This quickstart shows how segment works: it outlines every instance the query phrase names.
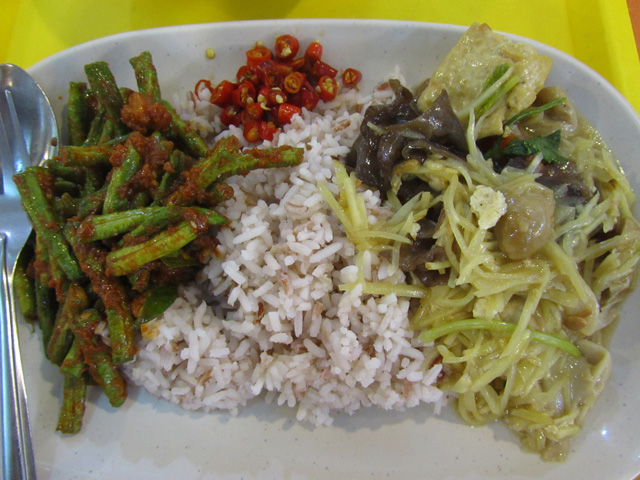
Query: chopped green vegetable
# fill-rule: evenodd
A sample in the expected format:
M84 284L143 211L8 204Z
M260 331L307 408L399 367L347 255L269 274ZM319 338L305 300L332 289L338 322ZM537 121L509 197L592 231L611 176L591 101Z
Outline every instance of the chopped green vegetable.
M46 356L59 367L65 381L58 430L70 434L80 430L87 386L97 382L113 406L120 406L126 398L126 383L118 368L136 355L136 333L142 324L162 314L176 298L179 284L191 281L216 251L215 228L228 222L213 207L232 196L234 190L223 181L231 175L243 175L254 169L298 165L304 150L287 146L267 149L243 149L236 137L226 138L211 147L179 117L173 107L161 98L157 72L148 51L130 59L140 96L127 88L119 88L107 62L95 62L84 66L88 83L72 82L69 86L68 124L71 144L61 147L59 156L14 177L25 208L33 224L35 241L21 258L13 280L17 298L25 317L34 320L41 330ZM108 342L102 339L102 331L108 332Z
M518 76L513 76L509 78L496 89L479 105L475 108L475 114L476 118L480 117L489 111L498 100L509 92L513 88L518 84L520 80Z
M160 316L174 302L178 295L178 289L177 285L171 285L167 286L154 286L147 290L143 306L137 320L138 324L146 323Z
M482 93L485 91L502 78L509 70L509 65L505 63L497 66L492 73L487 79L482 89Z
M89 374L100 386L107 396L111 405L115 407L122 405L127 397L126 383L111 355L109 346L105 344L95 332L101 318L96 310L88 309L73 323L73 331L79 341L79 347L84 357Z
M503 149L497 149L498 156L502 155L509 156L523 156L534 155L540 153L546 162L550 163L559 164L566 163L567 159L558 153L561 139L561 131L558 130L546 136L534 137L526 139L512 139ZM493 149L486 153L487 158L492 158L496 155Z
M84 82L70 82L69 87L69 98L67 106L68 116L69 141L71 145L81 145L85 142L90 126L90 110L86 101L87 89L87 84Z
M94 63L86 65L85 70L90 87L95 92L99 102L105 109L106 117L111 124L118 135L124 133L126 129L121 120L120 112L124 104L121 94L114 77L107 63L102 61L99 61Z
M111 276L119 276L131 274L146 264L163 257L183 247L198 237L198 230L191 222L185 221L178 225L176 229L170 231L166 230L161 232L151 239L144 243L122 248L115 250L107 255L107 274Z
M214 224L221 224L227 221L215 211L202 208L188 207L160 206L158 207L144 207L106 214L88 216L79 226L79 234L83 242L102 240L129 232L134 236L152 233L171 224L185 219L190 212L204 215Z
M504 63L495 68L491 75L487 79L480 94L460 112L460 118L468 118L472 112L477 119L485 114L502 98L513 88L520 82L520 78L513 74L513 68Z
M121 164L112 170L111 180L108 185L103 205L103 213L111 213L117 211L121 211L127 208L127 199L120 191L125 185L141 167L141 157L135 148L133 144L130 143L126 146L127 150L127 155Z
M49 340L46 353L51 362L60 366L68 353L74 338L71 329L71 325L75 318L83 312L89 305L89 299L84 289L78 283L72 283L67 290L65 298L55 322L50 340Z
M13 176L21 196L24 207L32 221L34 229L45 245L51 262L56 262L68 278L72 280L79 280L82 275L78 262L71 254L68 244L59 230L53 210L41 183L51 181L51 174L42 167L29 167L22 173Z
M80 346L81 340L74 336L74 340L60 367L60 371L66 376L81 377L86 370L86 366L84 362L84 358Z
M567 98L560 97L546 103L542 105L530 108L516 115L510 119L504 124L507 126L512 125L529 116L541 113L565 102Z
M114 147L107 145L93 145L91 146L65 146L60 149L60 160L63 165L70 165L76 167L98 167L111 168L109 160L114 151Z
M421 333L420 338L424 343L430 343L439 338L449 334L467 330L489 330L507 333L513 333L517 325L513 323L494 320L476 319L467 319L448 322L436 327L432 328ZM572 355L577 357L581 356L580 351L574 344L569 341L553 335L534 330L529 330L532 339L543 344L561 349Z
M33 253L32 241L29 241L20 253L16 262L13 277L13 287L17 303L21 312L26 320L31 321L37 319L37 305L34 281L27 273L28 262Z
M63 401L56 430L66 434L72 434L80 431L85 408L85 403L87 387L86 381L83 377L65 376L64 380Z
M144 51L138 56L130 59L130 63L134 69L135 76L140 93L148 96L155 102L161 101L161 94L156 69L152 61L152 57L149 51Z

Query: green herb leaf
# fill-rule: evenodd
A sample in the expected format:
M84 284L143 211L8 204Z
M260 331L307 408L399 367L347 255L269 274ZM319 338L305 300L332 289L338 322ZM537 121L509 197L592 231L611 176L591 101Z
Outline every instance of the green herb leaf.
M202 264L192 257L184 252L181 248L180 250L169 255L165 256L160 259L167 267L172 268L176 268L196 266L201 266Z
M154 319L161 315L174 302L178 295L178 289L177 285L171 285L167 286L154 286L145 292L145 300L139 317L137 320L138 325L145 323Z
M561 131L558 130L547 136L539 137L534 137L527 139L516 139L510 142L502 151L503 154L514 156L521 156L534 155L540 152L546 162L553 163L564 163L568 160L559 154L559 148L561 137Z
M561 131L558 130L547 136L541 136L524 139L515 139L509 142L504 148L500 148L500 139L498 139L490 149L484 153L486 158L496 159L505 156L509 157L534 155L540 153L546 162L550 163L559 164L566 163L568 160L559 153L559 149L561 138Z

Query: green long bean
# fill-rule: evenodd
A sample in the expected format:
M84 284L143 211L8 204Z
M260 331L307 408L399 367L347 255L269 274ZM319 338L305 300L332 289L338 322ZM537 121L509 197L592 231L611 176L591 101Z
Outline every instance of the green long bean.
M49 359L54 364L61 365L66 357L73 342L74 337L71 328L72 323L89 305L89 300L87 295L83 288L77 283L71 283L66 293L65 300L60 309L54 324L51 336L48 343L46 352Z
M193 221L184 221L178 225L175 229L165 230L159 233L146 242L118 249L108 253L106 261L108 274L115 276L127 275L134 272L146 264L175 252L191 242L197 238L199 227L195 225ZM217 214L212 218L208 219L209 225L212 220L215 222L223 223L225 219Z
M209 155L199 160L197 164L186 173L186 183L168 198L168 204L179 205L192 203L197 196L198 192L209 188L212 184L216 184L234 175L242 175L259 168L272 168L298 165L302 161L303 151L299 148L286 146L275 148L243 150L238 139L234 135L219 140Z
M90 308L82 314L73 325L74 333L79 340L79 347L83 354L88 371L91 376L100 386L107 396L111 405L115 407L121 406L127 398L127 389L125 380L120 372L116 362L112 358L109 347L105 344L95 332L100 320L99 312Z
M120 112L124 104L121 94L114 77L107 63L102 61L98 61L85 66L85 72L90 86L98 98L100 104L104 106L106 117L112 124L117 136L126 132L126 128L121 121Z
M84 82L70 82L69 87L69 96L67 104L67 115L68 121L69 143L72 145L82 145L86 140L90 124L90 113L86 97L87 93L87 84Z
M78 263L71 253L69 247L56 222L53 210L40 183L40 177L50 177L50 173L41 167L29 167L23 173L14 175L14 180L20 193L24 207L30 218L37 235L42 239L48 249L50 261L58 263L69 279L74 280L80 280L82 273Z
M106 145L92 145L90 146L63 146L60 150L60 160L65 165L70 165L76 167L94 167L111 168L110 159L115 150L114 146Z
M94 244L83 244L76 232L77 224L69 223L65 232L67 238L69 238L74 252L84 272L87 276L95 293L100 297L106 310L109 314L107 318L110 335L113 360L118 364L125 363L133 359L136 352L134 336L134 322L130 307L126 301L127 291L120 279L105 274L105 260L107 253L104 249Z
M155 102L159 102L161 99L161 93L156 69L153 63L151 53L148 51L144 51L139 55L130 59L130 63L133 67L139 92L150 97Z
M69 376L65 376L64 380L63 399L56 430L66 434L72 434L80 431L85 410L85 403L87 388L86 380L82 377Z
M224 139L212 147L176 113L171 105L162 99L158 74L149 51L145 51L130 59L139 93L154 102L133 103L121 114L130 99L138 99L129 88L120 88L105 61L85 65L86 81L69 83L68 120L70 145L61 147L59 156L14 177L35 231L35 245L14 277L14 287L25 295L19 302L26 318L32 318L41 330L45 354L58 367L64 379L63 399L57 429L65 434L80 431L88 386L97 382L113 406L121 406L127 397L126 383L119 366L133 359L136 353L135 335L141 324L159 316L177 298L179 281L194 273L215 249L213 226L223 226L228 220L214 210L214 206L232 197L234 191L224 180L233 175L243 175L254 169L298 165L302 159L302 148L243 149L235 137ZM154 123L153 114L164 116L171 115L170 125ZM105 326L110 338L107 343L97 331Z
M117 211L121 211L127 208L127 198L121 191L125 185L141 167L141 158L135 147L130 143L126 146L127 150L127 155L120 165L116 167L112 170L111 180L108 185L103 205L103 213L109 213Z

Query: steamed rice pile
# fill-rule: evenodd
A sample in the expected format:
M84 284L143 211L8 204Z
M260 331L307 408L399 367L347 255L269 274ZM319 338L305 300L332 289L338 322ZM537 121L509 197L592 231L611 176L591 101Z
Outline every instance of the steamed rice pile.
M442 365L433 362L434 350L421 344L410 329L408 319L409 301L394 295L378 296L363 295L358 289L343 293L338 285L356 281L355 249L316 186L319 181L327 182L335 194L333 159L345 156L358 133L366 103L390 97L390 92L379 90L373 96L361 97L354 91L344 93L315 113L304 112L272 142L276 145L288 144L305 148L304 161L299 167L256 171L242 178L229 179L236 196L218 209L231 223L219 232L220 256L207 266L197 284L182 287L180 298L158 319L144 326L139 355L126 369L130 380L156 395L190 410L227 410L234 414L251 399L262 395L268 401L296 409L296 418L318 425L332 424L331 411L353 412L366 405L399 410L425 403L434 403L438 411L445 400L436 383ZM211 106L204 96L200 102L179 105L180 113L206 136L219 127ZM366 279L402 283L405 275L392 271L386 258L371 253L364 267ZM371 222L389 215L376 192L362 190ZM240 130L224 132L243 138Z

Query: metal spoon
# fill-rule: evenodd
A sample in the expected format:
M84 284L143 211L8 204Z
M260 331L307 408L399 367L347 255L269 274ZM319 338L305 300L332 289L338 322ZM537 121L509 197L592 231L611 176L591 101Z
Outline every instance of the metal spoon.
M31 164L37 164L56 155L58 150L57 145L52 144L52 139L58 139L58 128L55 115L48 98L36 81L23 69L14 64L0 64L0 87L7 87L11 88L16 107L16 111L21 122L25 144L29 153Z
M27 400L18 345L17 331L14 324L3 329L3 334L8 336L9 345L14 345L6 352L3 344L2 370L3 374L1 395L2 407L2 458L4 479L35 479L36 475L28 413ZM0 64L0 90L10 96L19 124L24 142L23 146L14 150L19 153L12 158L15 171L18 172L30 165L39 163L48 158L52 158L57 152L57 147L52 140L58 138L58 130L54 113L44 92L28 73L15 65ZM25 213L20 211L3 212L3 223L6 222L5 230L17 233L18 228L28 227L28 220ZM14 266L22 246L16 238L9 238L6 251L6 260L10 273L8 279L12 279ZM6 141L20 143L20 132L14 132L13 138ZM13 309L14 303L10 294L8 308ZM11 351L14 351L13 362L9 359Z

